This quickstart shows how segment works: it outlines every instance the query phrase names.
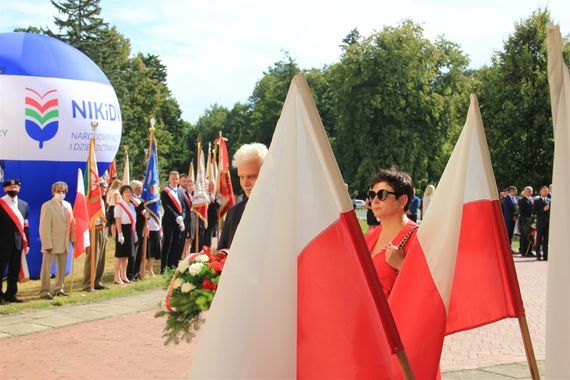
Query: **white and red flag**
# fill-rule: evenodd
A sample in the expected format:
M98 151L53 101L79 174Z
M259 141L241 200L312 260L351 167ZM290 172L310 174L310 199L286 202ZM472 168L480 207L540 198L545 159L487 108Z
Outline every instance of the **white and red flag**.
M84 182L82 170L78 168L77 188L77 192L73 208L73 213L76 224L76 244L74 252L75 259L85 252L86 247L90 246L89 223L89 218L84 189Z
M389 349L400 343L394 328L384 331L383 324L391 318L351 203L307 84L303 76L299 74L292 81L270 148L235 235L227 262L192 363L191 378L257 379L329 378L391 379L396 376Z
M570 283L570 256L569 252L570 242L569 228L570 224L570 203L568 196L570 188L570 75L562 54L563 41L560 34L560 26L549 26L547 39L548 57L548 75L554 132L554 155L552 185L553 185L552 208L550 218L550 251L548 257L547 297L546 318L546 378L551 379L570 379L570 299L569 295Z
M217 187L222 203L219 209L219 215L221 219L227 212L229 208L235 204L235 199L229 169L229 160L227 147L226 143L227 139L222 136L220 131L220 137L215 140L215 143L219 146L218 150L219 154L218 173L218 182Z
M478 327L504 318L525 315L517 278L499 201L497 189L477 99L471 94L471 101L465 125L438 185L436 194L430 204L430 211L420 226L417 239L407 249L406 260L388 300L416 379L433 379L437 376L444 336L456 332Z
M198 217L202 220L207 228L207 212L208 206L210 202L207 192L207 186L204 154L202 148L201 143L198 143L198 147L197 152L198 155L197 160L197 167L195 187L193 199L192 203L192 207Z

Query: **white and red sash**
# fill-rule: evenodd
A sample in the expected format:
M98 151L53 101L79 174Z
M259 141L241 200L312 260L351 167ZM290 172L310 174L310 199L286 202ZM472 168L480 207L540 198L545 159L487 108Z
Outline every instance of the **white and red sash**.
M23 248L21 252L21 264L19 276L19 280L22 281L29 279L29 274L27 262L26 257L26 252L28 245L28 241L26 236L24 232L24 228L27 227L27 221L23 217L20 219L11 208L4 199L0 198L0 205L11 219L14 223L23 240Z
M121 207L126 213L129 219L131 224L131 228L134 233L135 231L135 219L133 214L132 214L130 209L125 205L124 201L120 201L117 205Z
M23 250L25 251L28 246L28 243L27 238L24 232L25 222L24 218L20 219L4 199L0 198L0 204L9 217L11 218L17 228L18 232L19 232L23 239ZM21 220L24 220L24 225L22 225Z
M132 203L134 204L135 208L139 207L142 202L141 200L133 196L132 199ZM144 208L141 213L142 215L146 215L146 211Z
M168 186L164 188L164 190L174 204L179 214L180 213L181 215L182 211L182 208L177 192L173 190L169 187Z
M188 210L192 210L192 202L189 196L186 192L183 192L183 197L186 204L188 208Z

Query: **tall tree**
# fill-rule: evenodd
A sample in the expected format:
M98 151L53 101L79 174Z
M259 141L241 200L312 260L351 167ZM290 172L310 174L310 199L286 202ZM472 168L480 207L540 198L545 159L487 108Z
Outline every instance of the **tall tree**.
M340 62L330 67L330 84L333 94L336 117L336 138L333 147L345 179L353 189L362 194L366 190L371 176L380 168L396 165L411 173L420 189L440 176L450 151L449 138L462 122L457 117L459 107L465 109L468 99L469 79L464 75L468 61L457 45L441 38L434 43L424 38L422 28L409 20L396 27L385 27L382 31L344 46Z
M107 25L100 16L101 11L100 0L50 0L61 16L54 17L54 21L60 32L57 36L64 41L76 47L87 54L89 50L95 48L99 39L100 33Z

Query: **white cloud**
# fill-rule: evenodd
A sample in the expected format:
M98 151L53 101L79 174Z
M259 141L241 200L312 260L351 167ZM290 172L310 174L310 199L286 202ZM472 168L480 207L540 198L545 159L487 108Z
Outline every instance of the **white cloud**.
M539 7L548 6L554 19L560 23L564 35L570 28L570 4L565 0L481 0L477 2L457 0L402 0L398 2L382 0L354 0L350 2L338 0L292 0L285 2L261 0L160 0L101 0L103 18L131 40L133 52L158 54L168 69L169 86L180 103L185 119L194 122L207 107L215 103L230 107L237 101L246 101L262 72L282 57L286 49L302 68L318 67L335 62L340 54L339 43L350 30L357 27L364 36L387 25L395 25L404 19L411 19L424 27L426 37L432 39L439 35L458 43L471 58L473 68L489 63L493 51L502 49L503 42L514 29L514 23L528 16ZM0 0L0 30L8 31L17 26L39 25L44 26L51 23L55 10L48 1L40 0Z

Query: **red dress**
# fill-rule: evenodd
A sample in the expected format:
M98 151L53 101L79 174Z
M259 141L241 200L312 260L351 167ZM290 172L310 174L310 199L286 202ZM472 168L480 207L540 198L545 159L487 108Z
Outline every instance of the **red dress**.
M386 251L386 247L383 247L372 259L386 298L388 298L390 294L397 277L398 271L389 265L386 261L385 255ZM365 240L370 253L371 252L381 233L383 226L381 225L375 228L365 235ZM408 223L405 225L391 242L394 246L398 246L408 233L418 225L410 219ZM416 240L417 228L408 239L404 248L404 255L405 253L405 248L414 238Z

